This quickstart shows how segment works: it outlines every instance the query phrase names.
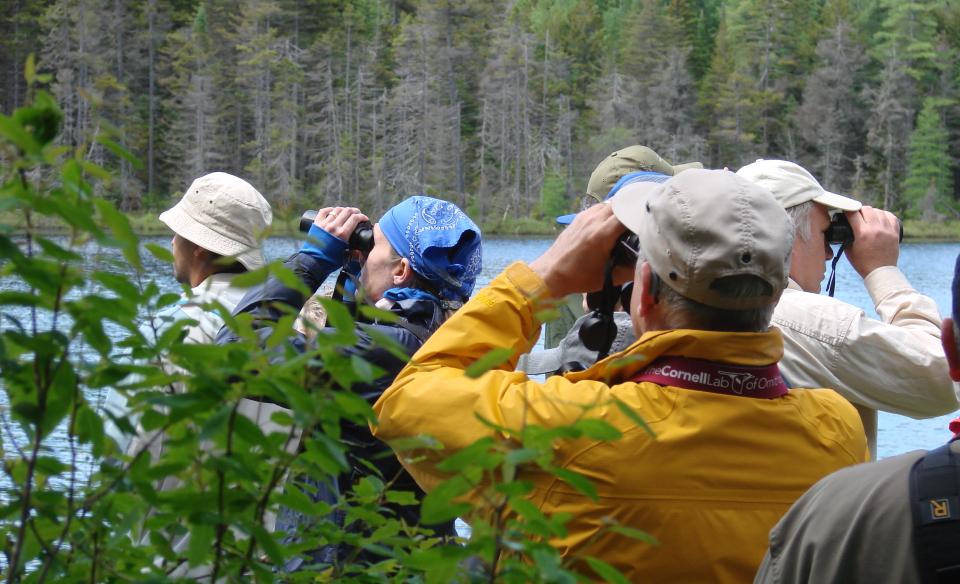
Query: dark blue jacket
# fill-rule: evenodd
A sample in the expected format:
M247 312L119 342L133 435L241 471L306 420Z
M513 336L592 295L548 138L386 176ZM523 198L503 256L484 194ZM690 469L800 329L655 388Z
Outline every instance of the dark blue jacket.
M422 299L399 301L392 309L407 325L359 322L355 326L357 345L341 348L345 355L357 355L386 372L370 384L356 383L350 390L363 396L372 405L393 380L412 355L422 345L424 338L437 329L445 318L443 310L438 302ZM348 455L352 470L338 478L339 492L347 492L357 480L371 472L367 466L372 464L386 482L395 478L392 489L412 491L420 501L424 494L387 446L372 436L367 426L344 422L341 429L344 442L349 444ZM263 339L267 338L278 319L288 314L290 309L299 311L307 299L300 292L285 285L272 275L264 284L251 288L234 310L234 314L250 313L254 318L254 324ZM284 263L309 290L315 291L339 266L324 258L298 251ZM419 524L419 505L403 506L386 504L408 524ZM390 337L409 357L404 360L373 342L377 333ZM238 336L225 326L217 336L217 344L233 342ZM455 535L453 522L433 527L439 535ZM307 341L301 334L289 340L300 351L305 350ZM295 528L296 520L278 519L278 529ZM326 549L325 561L334 560Z

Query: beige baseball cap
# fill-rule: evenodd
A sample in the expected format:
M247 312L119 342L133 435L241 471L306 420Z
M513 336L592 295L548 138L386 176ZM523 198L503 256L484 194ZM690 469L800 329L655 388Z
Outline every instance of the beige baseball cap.
M248 269L253 270L264 265L261 241L272 222L272 211L269 203L256 189L243 179L223 172L215 172L195 179L181 199L175 206L161 214L158 218L178 235L203 248L222 256L233 257Z
M648 171L673 176L685 170L696 168L700 170L704 166L699 162L693 162L676 165L672 165L649 147L641 145L634 145L617 150L605 158L595 169L589 179L586 194L601 203L606 197L610 189L625 175L633 172Z
M693 169L675 176L663 183L639 182L627 185L611 199L612 210L619 220L638 236L642 253L660 279L682 296L712 307L730 310L756 309L776 303L787 284L793 230L788 215L769 191L729 171ZM760 294L748 297L727 295L720 284L723 278L744 275L755 276L770 286Z
M810 201L822 204L831 209L846 211L858 211L863 205L854 199L825 190L809 171L791 161L758 159L758 160L739 169L736 174L745 178L769 190L785 209Z

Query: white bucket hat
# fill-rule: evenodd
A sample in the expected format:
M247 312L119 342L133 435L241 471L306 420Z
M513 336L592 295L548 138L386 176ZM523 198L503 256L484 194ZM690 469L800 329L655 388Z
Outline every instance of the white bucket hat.
M789 161L760 159L739 169L736 174L769 190L786 210L811 200L824 205L830 209L845 211L858 211L863 205L854 199L825 190L811 173L797 164Z
M195 179L177 205L159 215L159 219L178 235L207 250L223 256L234 257L250 271L265 264L260 241L273 220L270 205L256 189L243 179L223 172L215 172Z

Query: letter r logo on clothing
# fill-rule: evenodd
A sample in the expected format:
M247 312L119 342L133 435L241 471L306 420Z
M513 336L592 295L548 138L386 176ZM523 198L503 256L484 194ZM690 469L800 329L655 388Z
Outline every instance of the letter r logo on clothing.
M949 518L951 514L950 511L949 499L932 499L929 501L930 505L931 518L936 519L942 519Z

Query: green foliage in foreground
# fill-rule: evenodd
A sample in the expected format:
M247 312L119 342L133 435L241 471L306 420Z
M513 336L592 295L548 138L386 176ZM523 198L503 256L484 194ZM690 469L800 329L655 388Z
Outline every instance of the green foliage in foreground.
M593 486L583 477L552 466L553 441L586 436L616 440L615 429L596 420L551 430L531 426L511 432L513 441L483 439L443 463L452 478L430 493L422 509L428 522L466 516L474 529L470 541L442 542L426 529L404 524L383 507L384 502L410 502L413 494L391 489L391 477L361 480L336 503L314 502L292 483L291 476L328 484L348 467L340 434L341 421L365 423L373 419L369 405L347 389L378 374L367 362L342 356L337 347L354 343L352 321L340 305L326 305L338 333L306 355L291 351L284 340L292 333L293 315L283 318L262 348L247 319L223 315L244 340L224 347L181 344L184 320L156 338L139 329L140 320L177 301L176 295L161 294L144 272L143 252L128 218L95 194L95 185L111 176L82 157L88 146L54 147L61 114L49 95L37 91L31 104L0 120L0 211L20 215L26 234L0 222L0 366L4 406L0 412L3 470L0 480L0 570L8 582L119 581L167 582L188 571L205 571L212 581L449 581L570 582L585 578L568 570L578 560L605 580L623 581L615 569L593 558L561 558L548 540L565 532L566 516L546 516L526 500L531 487L523 478L523 467L538 466L593 497ZM136 432L130 418L107 416L98 404L109 387L126 394L143 430L166 435L164 453L153 460L144 448L127 455L103 431L108 420L130 435ZM350 559L333 566L309 566L294 574L282 574L282 566L303 551L338 543L376 551L385 559L370 567ZM290 406L291 414L274 414L273 421L285 430L267 435L237 411L241 399L254 394ZM92 244L112 251L139 274L132 282L107 268L90 268L83 256ZM310 518L293 537L271 532L271 519L284 506ZM269 274L291 277L280 265L271 265L245 278L252 284ZM397 445L404 453L440 446L425 438ZM40 223L57 225L66 238L44 238L33 227ZM330 514L335 508L364 530L344 529ZM155 246L148 251L168 261L170 252ZM310 366L319 358L325 363L323 376ZM300 448L286 448L302 428ZM479 494L470 505L462 495Z

